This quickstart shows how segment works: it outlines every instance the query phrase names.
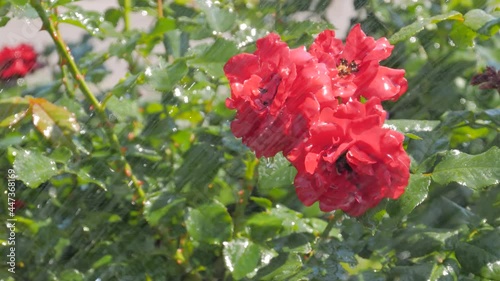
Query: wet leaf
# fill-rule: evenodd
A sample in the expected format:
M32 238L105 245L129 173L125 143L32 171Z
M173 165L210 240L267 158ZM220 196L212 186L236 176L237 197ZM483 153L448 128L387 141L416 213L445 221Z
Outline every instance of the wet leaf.
M220 244L225 241L227 241L231 238L233 231L233 226L231 217L224 206L220 203L216 202L212 202L195 208L190 209L186 221L186 227L191 238L195 241L201 243L216 244Z
M53 104L42 98L30 98L29 100L32 110L32 114L33 124L44 137L56 144L63 144L72 146L71 138L73 134L79 131L80 127L73 113L69 112L64 108Z
M473 189L481 189L488 186L499 183L500 175L500 149L497 147L493 147L480 155L470 155L454 150L448 153L445 157L435 168L432 174L432 179L438 183L442 184L446 184L451 182L455 182Z
M389 40L391 44L395 44L399 42L408 40L411 37L415 35L419 32L423 30L426 25L434 23L438 23L445 20L456 20L463 21L463 16L460 12L452 11L445 14L435 16L417 21L413 23L402 28L397 32L390 37Z
M460 263L465 271L470 272L491 280L500 280L500 256L496 256L488 252L487 250L469 243L459 242L456 247L455 252L457 259Z
M186 185L190 184L191 187L198 189L205 187L211 182L221 165L220 159L222 156L221 151L212 145L206 143L202 143L193 146L187 151L184 157L184 161L181 166L176 172L175 177L175 184L177 189L181 189Z
M254 271L259 263L261 258L260 251L260 247L249 240L245 238L242 238L223 243L224 246L223 251L224 259L227 269L231 272L233 277L237 280L244 278L248 274Z
M404 133L413 132L420 132L431 131L439 125L440 121L434 120L403 120L386 120L385 123L388 127Z
M479 30L482 27L487 23L496 18L491 15L480 9L475 9L468 11L464 16L464 20L463 24L471 29L475 31Z
M161 63L158 68L154 70L149 78L148 78L150 83L153 88L159 91L166 92L173 90L173 87L188 73L188 68L184 60L178 60L171 65L165 66L165 63Z
M218 32L223 32L227 31L232 28L237 17L237 15L233 9L227 9L213 2L209 2L201 0L197 0L196 2L199 7L205 15L209 26L214 30Z
M206 71L209 75L216 77L221 77L224 75L223 71L223 67L229 58L238 53L239 51L235 43L231 41L221 38L217 38L214 43L204 46L201 52L194 54L197 56L193 59L188 61L188 64L193 67L197 67L202 69Z
M179 212L182 213L184 209L185 205L186 199L168 193L164 193L159 195L156 195L148 199L146 206L144 211L146 220L153 226L159 225L161 223L166 221Z
M423 202L427 196L429 191L429 187L431 180L429 176L425 176L418 174L411 174L410 180L405 192L399 199L390 201L387 207L387 211L391 217L395 216L402 217L409 214L412 210Z
M281 188L285 188L289 189L293 184L294 178L297 172L295 168L290 164L282 154L277 154L274 158L270 159L265 159L259 163L258 170L258 182L259 190L265 194L274 193L278 192Z
M45 156L40 152L36 151L24 150L14 150L15 154L15 160L13 165L19 180L23 181L26 185L32 188L36 188L37 187L59 173L55 161Z
M111 111L114 117L120 122L125 122L133 120L139 120L140 118L139 108L136 102L130 99L124 98L118 98L114 96L109 98L106 104L106 108Z
M254 280L292 280L290 277L302 270L302 261L299 255L290 253L283 253L278 256L272 259L270 263L266 266L259 269L256 276L255 275Z

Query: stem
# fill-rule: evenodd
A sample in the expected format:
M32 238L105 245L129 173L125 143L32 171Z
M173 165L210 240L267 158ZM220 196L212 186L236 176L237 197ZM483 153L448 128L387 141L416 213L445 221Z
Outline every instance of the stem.
M124 26L124 30L122 31L126 32L130 30L130 20L131 4L131 0L124 0L123 7L123 12Z
M47 30L53 41L65 66L66 66L76 82L85 97L91 104L98 116L105 125L104 129L111 143L113 149L120 154L120 160L122 163L125 174L130 178L136 192L137 199L142 203L145 196L141 183L132 172L131 166L126 159L124 154L121 150L121 146L117 136L113 131L112 127L106 124L110 124L104 107L99 102L89 88L84 78L76 64L70 52L70 50L59 34L55 26L55 23L51 20L42 6L40 0L30 0L30 3L40 17L43 23L43 29ZM64 73L64 66L62 70Z
M238 234L242 229L244 224L245 218L245 210L248 204L249 199L252 193L254 186L256 182L257 175L256 170L259 160L252 157L246 161L247 170L242 184L242 187L238 193L238 196L236 204L236 208L233 216L234 220L234 235Z
M164 17L163 12L163 0L157 0L157 8L158 18L162 18Z

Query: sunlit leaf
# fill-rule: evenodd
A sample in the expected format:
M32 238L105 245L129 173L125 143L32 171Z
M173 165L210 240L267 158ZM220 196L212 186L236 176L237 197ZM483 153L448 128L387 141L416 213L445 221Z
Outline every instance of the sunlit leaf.
M244 238L241 238L233 241L223 243L224 247L223 250L224 259L226 266L231 273L233 277L237 280L244 278L247 274L253 272L256 268L259 263L261 257L260 252L260 247L249 240Z
M11 98L0 100L0 127L14 126L24 118L26 117L28 112L30 108L29 99L22 97L15 97Z
M473 189L480 189L495 184L499 184L500 174L500 149L497 147L493 147L480 155L470 155L454 150L447 154L443 160L437 165L432 173L432 179L441 184L446 184L451 182L455 182Z
M445 20L456 20L463 21L463 16L460 12L452 11L451 12L444 14L431 17L430 18L420 19L413 23L402 28L397 32L390 37L389 40L391 44L395 44L399 42L408 40L411 37L415 35L419 32L423 30L426 25L434 23L438 23Z
M52 141L53 143L58 144L72 145L71 136L80 130L80 127L73 113L69 112L64 108L53 104L42 98L30 98L29 101L31 105L33 124L44 137Z

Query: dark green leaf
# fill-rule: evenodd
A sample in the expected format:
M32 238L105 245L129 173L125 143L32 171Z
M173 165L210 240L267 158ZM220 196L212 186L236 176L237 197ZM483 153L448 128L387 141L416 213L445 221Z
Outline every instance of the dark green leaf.
M222 163L221 160L222 152L212 145L206 143L202 143L193 146L188 150L184 157L184 161L179 169L175 172L175 184L177 189L180 189L189 184L196 189L200 189L208 185L214 177Z
M497 147L493 147L480 155L469 155L456 150L450 151L440 163L435 168L432 174L432 179L441 184L446 184L451 182L455 182L473 189L481 189L488 186L499 183L500 175L500 149Z
M495 256L486 250L468 243L463 242L459 242L456 247L455 252L457 259L460 263L465 271L473 273L492 280L500 280L500 256Z
M212 203L206 204L190 210L186 219L186 225L188 232L193 240L197 242L212 244L219 244L230 239L233 232L233 225L231 217L224 206L216 201Z

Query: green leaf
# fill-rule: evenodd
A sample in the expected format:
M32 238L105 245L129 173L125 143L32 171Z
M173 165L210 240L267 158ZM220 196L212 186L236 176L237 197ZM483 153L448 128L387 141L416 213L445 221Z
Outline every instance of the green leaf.
M257 280L291 280L290 277L302 270L303 263L299 255L290 253L282 253L271 260L271 262L267 266L260 268L256 276L252 279Z
M456 257L466 272L470 272L492 280L500 280L500 256L496 256L490 253L486 249L467 243L463 242L459 242L456 247L455 252Z
M402 28L397 32L390 37L389 40L391 44L395 44L399 42L407 40L411 37L415 35L419 32L423 30L425 26L431 24L440 22L446 20L463 20L463 16L460 12L452 11L445 14L435 16L421 20L418 20L415 22Z
M146 219L151 226L156 226L172 217L177 213L184 211L186 199L167 193L162 193L162 194L151 197L146 202L144 210L144 214Z
M84 278L84 274L75 269L64 269L59 275L59 280L76 281L81 281L85 280Z
M450 38L454 44L458 47L465 48L474 46L474 40L476 36L477 35L475 31L464 25L464 23L460 22L455 22L453 25L451 32L449 34Z
M7 127L13 126L19 122L26 117L28 112L30 108L29 99L22 97L13 97L6 99L0 100L0 127Z
M55 161L45 156L41 153L36 151L24 150L14 150L13 153L15 153L15 159L13 165L19 180L23 181L26 185L32 188L36 188L37 187L59 173Z
M201 143L192 146L186 153L184 156L184 161L177 171L176 171L174 180L177 189L179 190L188 184L195 189L200 189L208 185L213 179L222 164L221 160L222 152L214 146L207 143Z
M223 251L224 259L226 266L231 273L234 279L238 280L244 278L248 274L252 272L256 269L261 257L260 252L260 247L249 240L245 238L241 238L233 241L223 243L224 247Z
M289 188L292 186L297 171L284 156L280 153L271 159L265 159L260 162L258 169L258 178L259 190L266 194L275 191L280 188L284 187Z
M1 16L0 19L0 27L4 27L9 22L11 18L6 16Z
M147 35L151 36L155 36L162 35L167 32L175 29L176 27L175 19L166 17L158 19L158 20L155 25L155 26L152 31Z
M223 32L227 31L233 27L237 16L233 9L227 9L220 7L219 8L220 4L216 4L215 2L209 2L201 0L197 0L196 2L199 8L202 10L206 17L209 26L214 30L218 32Z
M277 217L267 213L259 213L252 216L248 219L246 223L249 228L249 232L252 239L256 241L263 242L270 238L274 238L283 228L281 219Z
M440 121L434 120L406 120L401 119L397 120L385 120L385 124L392 129L399 131L403 133L414 132L431 131L439 125Z
M491 15L480 9L475 9L468 11L464 16L464 20L463 24L471 29L475 31L479 30L482 27L487 23L496 18Z
M98 267L104 266L108 264L113 260L113 256L112 256L108 254L108 255L103 256L103 257L96 261L92 264L92 268L95 269L100 268Z
M224 64L228 61L228 59L239 52L239 50L234 42L221 38L217 38L214 43L204 46L201 52L197 52L194 54L195 58L188 61L189 65L195 68L200 68L204 70L209 74L215 77L221 77L224 75L223 68Z
M487 151L478 155L469 155L456 150L451 150L435 168L432 174L432 179L440 184L447 184L451 182L455 182L473 189L481 189L488 186L499 183L500 175L500 149L497 147L492 147Z
M192 240L202 243L215 244L221 244L222 242L230 240L233 233L233 226L232 219L225 207L225 206L217 202L206 204L196 208L190 209L185 222L187 230Z
M106 108L112 112L114 117L120 122L125 122L133 120L139 120L140 118L139 108L136 101L122 97L123 98L118 98L114 96L110 97L106 104Z
M165 92L171 91L176 84L187 74L188 68L184 60L178 60L166 68L164 62L160 63L159 67L152 71L152 73L149 77L149 81L154 89Z
M267 209L271 209L273 205L271 200L267 199L268 198L257 197L251 196L250 199L258 205L263 208Z
M412 210L423 202L427 196L429 191L429 187L431 180L429 176L424 176L420 174L411 174L410 180L405 192L398 200L390 201L387 207L387 211L391 217L397 216L402 217L410 214Z
M55 105L42 98L29 98L32 110L32 114L33 124L44 137L56 144L62 144L72 146L71 136L80 130L80 127L73 113L69 112L66 108Z

